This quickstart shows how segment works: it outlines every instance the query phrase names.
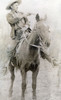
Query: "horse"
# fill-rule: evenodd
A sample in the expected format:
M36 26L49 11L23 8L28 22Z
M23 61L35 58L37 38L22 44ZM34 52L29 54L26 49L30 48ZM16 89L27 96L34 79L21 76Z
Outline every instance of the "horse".
M22 97L21 95L22 99L20 100L23 100L25 96L26 84L26 79L27 73L28 71L32 71L32 84L33 94L33 98L36 98L36 90L37 80L37 76L39 71L40 59L40 54L41 56L40 52L42 49L42 45L39 44L43 41L43 44L44 42L46 46L46 44L50 44L49 37L49 31L47 27L48 26L45 26L44 22L39 21L37 25L39 27L34 28L30 35L26 38L23 40L22 45L20 42L19 44L16 51L15 57L13 57L10 61L9 65L9 69L11 74L11 81L10 90L9 88L10 95L12 95L13 89L13 83L15 78L14 71L15 68L19 69L22 76Z

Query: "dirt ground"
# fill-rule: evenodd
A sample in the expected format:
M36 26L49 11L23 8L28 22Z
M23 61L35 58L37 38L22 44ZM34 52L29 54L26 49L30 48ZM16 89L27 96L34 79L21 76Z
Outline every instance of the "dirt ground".
M42 60L41 58L40 62L40 66L39 66L40 68L39 73L37 79L37 88L36 90L37 100L61 100L61 88L60 88L61 86L58 87L58 78L59 80L58 76L58 72L59 68L58 66L54 68L53 68L49 62L45 60ZM21 83L22 81L20 71L16 71L18 72L15 71L15 77L16 76L13 89L13 94L11 98L10 99L8 95L9 95L10 80L10 74L8 70L8 72L4 77L1 72L0 77L0 100L21 100ZM25 94L25 100L33 100L32 97L32 88L31 83L32 85L32 73L29 71L27 74L27 88Z

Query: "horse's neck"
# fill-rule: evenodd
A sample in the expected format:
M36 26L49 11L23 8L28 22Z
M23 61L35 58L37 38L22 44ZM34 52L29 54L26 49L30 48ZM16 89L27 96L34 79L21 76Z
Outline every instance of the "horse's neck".
M38 38L38 34L32 32L28 38L28 43L31 44L35 44L36 46L36 41Z
M30 56L36 58L37 57L39 53L38 54L39 49L35 46L39 44L39 42L37 42L38 36L36 33L31 33L29 38L28 39L29 43L28 41L29 45L27 46L30 48L28 48Z

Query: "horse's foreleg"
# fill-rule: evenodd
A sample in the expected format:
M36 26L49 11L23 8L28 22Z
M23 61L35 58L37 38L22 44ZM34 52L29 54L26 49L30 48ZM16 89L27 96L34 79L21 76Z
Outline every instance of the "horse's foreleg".
M11 75L11 83L9 91L9 96L12 96L13 88L13 83L15 78L14 71L14 66L10 64L9 68Z
M25 69L23 69L21 70L21 75L22 75L22 98L24 98L24 95L25 95L25 90L26 90L26 72L25 72ZM22 100L23 100L23 99Z
M36 72L35 70L32 74L32 83L33 95L33 99L36 99L36 89L37 77L39 69L38 67L36 70Z

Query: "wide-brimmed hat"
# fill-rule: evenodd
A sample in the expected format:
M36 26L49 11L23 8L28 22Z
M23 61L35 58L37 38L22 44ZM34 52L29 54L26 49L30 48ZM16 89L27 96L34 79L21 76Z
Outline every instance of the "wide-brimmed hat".
M16 3L20 4L21 2L21 0L11 0L7 7L6 8L7 10L11 9L11 6L15 3Z

